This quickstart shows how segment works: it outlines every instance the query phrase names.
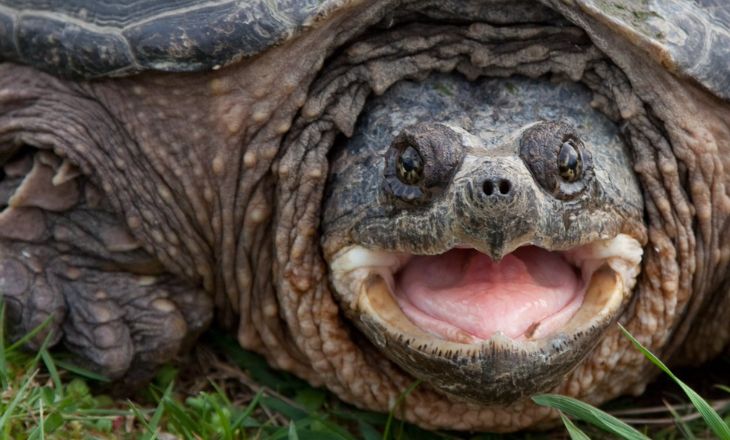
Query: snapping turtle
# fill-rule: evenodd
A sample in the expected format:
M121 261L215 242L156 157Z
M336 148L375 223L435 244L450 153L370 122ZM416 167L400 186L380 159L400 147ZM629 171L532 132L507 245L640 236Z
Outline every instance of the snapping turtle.
M30 345L61 343L100 372L122 381L144 380L161 364L189 346L213 320L236 331L241 346L262 353L272 365L294 373L358 406L386 412L416 377L424 382L404 399L402 418L427 427L504 431L549 423L556 415L529 402L532 392L555 391L598 403L624 393L639 393L655 372L612 324L620 320L643 344L674 363L701 362L726 350L730 329L723 317L730 311L727 173L730 142L729 7L716 0L686 2L581 0L310 2L306 0L196 3L189 0L97 3L81 0L1 0L0 15L0 283L11 333L17 336L47 321Z

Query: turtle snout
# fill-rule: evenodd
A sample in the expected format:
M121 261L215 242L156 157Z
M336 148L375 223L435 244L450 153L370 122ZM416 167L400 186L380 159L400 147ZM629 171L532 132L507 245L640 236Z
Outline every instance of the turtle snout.
M459 232L463 243L476 248L496 258L509 251L515 246L519 245L518 241L528 236L536 226L537 217L536 210L536 197L529 173L520 162L511 158L495 158L475 164L458 184L461 188L454 200L454 211L456 215Z

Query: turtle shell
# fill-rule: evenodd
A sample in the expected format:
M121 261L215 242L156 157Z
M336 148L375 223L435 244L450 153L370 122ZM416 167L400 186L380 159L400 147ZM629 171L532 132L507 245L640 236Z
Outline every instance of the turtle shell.
M0 0L0 58L25 63L57 75L88 78L125 75L149 70L183 72L210 70L259 53L300 33L343 3L339 0L248 0L244 1L152 0Z
M726 0L696 0L686 1L662 0L548 0L549 4L565 13L566 17L584 27L605 26L618 31L629 41L639 46L671 72L693 80L723 99L730 100L730 3ZM589 21L578 18L579 10Z
M175 72L188 72L215 69L261 52L298 34L350 1L339 0L236 0L199 2L195 0L116 0L103 2L87 0L0 0L0 58L25 63L58 75L89 78L126 75L148 70ZM723 99L730 99L730 5L726 0L697 0L682 2L667 0L543 0L576 22L577 9L594 21L583 26L601 25L617 29L635 44L643 48L669 70L694 80Z

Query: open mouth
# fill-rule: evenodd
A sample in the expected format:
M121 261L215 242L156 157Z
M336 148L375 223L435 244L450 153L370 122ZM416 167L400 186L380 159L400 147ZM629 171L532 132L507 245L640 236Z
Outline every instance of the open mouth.
M489 339L498 332L514 340L537 338L561 328L575 313L583 302L588 284L582 277L578 268L573 266L558 252L549 252L534 245L517 249L498 262L473 249L454 249L438 256L414 256L394 275L393 292L402 311L419 328L440 338L460 342L471 343Z
M620 234L611 239L596 241L567 250L551 251L535 246L520 247L498 262L472 248L455 248L439 255L427 256L368 249L357 245L342 249L332 261L333 282L342 299L361 321L376 322L378 327L415 343L447 348L453 350L496 340L516 346L523 350L535 349L559 335L588 334L597 327L606 325L615 318L629 297L639 272L642 250L640 243L628 235Z

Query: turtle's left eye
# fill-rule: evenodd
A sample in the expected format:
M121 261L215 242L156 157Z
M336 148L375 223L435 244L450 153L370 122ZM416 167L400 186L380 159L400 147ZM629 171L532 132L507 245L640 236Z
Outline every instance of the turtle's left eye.
M560 176L564 181L571 183L580 179L582 172L582 159L578 150L573 140L569 139L561 144L561 146L558 154L558 168Z
M424 168L423 159L418 151L412 146L408 146L398 156L396 163L396 174L399 180L405 184L410 185L417 185L423 178L423 174Z

